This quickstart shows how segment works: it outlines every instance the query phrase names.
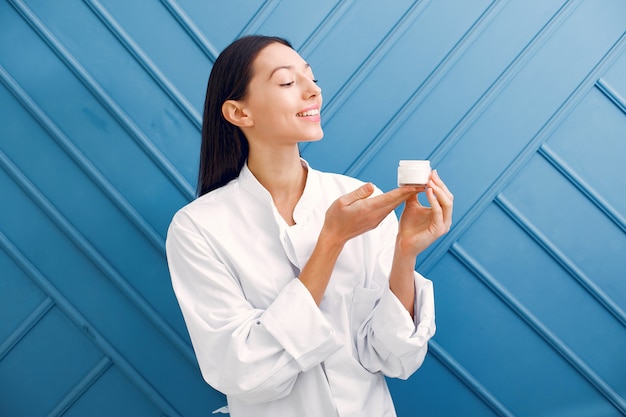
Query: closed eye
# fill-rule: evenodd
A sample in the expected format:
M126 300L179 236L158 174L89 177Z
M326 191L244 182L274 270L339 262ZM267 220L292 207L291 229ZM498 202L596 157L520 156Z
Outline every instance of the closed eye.
M284 87L288 87L292 86L295 82L296 81L291 81L291 82L279 84L279 86ZM318 83L318 79L312 79L312 83L313 81L316 85Z

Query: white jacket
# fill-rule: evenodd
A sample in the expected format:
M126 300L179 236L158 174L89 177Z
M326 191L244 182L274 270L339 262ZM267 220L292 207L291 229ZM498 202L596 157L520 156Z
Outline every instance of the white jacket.
M338 197L359 187L363 182L342 175L323 173L309 168L305 190L293 213L296 225L289 227L277 211L270 196L245 165L238 178L188 204L176 214L169 228L166 247L172 283L184 317L203 376L208 384L225 394L232 417L331 416L383 417L396 415L384 376L407 378L421 365L427 352L427 343L435 331L432 283L415 272L415 322L387 286L397 231L397 219L393 211L376 229L348 241L339 257L319 308L297 276L311 254L324 221L326 210Z

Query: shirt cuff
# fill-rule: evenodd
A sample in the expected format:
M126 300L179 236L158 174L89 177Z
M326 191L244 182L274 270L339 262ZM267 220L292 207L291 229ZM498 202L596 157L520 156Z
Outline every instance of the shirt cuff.
M415 273L415 291L414 320L412 320L406 309L392 291L388 287L384 290L375 314L372 320L372 328L388 353L397 356L401 356L413 354L416 348L425 346L430 338L434 335L436 328L435 324L434 297L432 282Z
M340 348L342 344L331 325L325 318L309 292L299 279L294 279L284 287L280 294L262 316L259 321L278 342L295 360L304 372L320 363Z

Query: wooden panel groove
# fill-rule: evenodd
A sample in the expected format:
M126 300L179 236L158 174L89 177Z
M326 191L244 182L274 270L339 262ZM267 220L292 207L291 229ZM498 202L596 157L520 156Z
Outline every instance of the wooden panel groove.
M401 104L398 110L380 131L374 137L365 150L348 168L346 174L352 176L358 176L366 166L370 162L392 137L397 130L402 126L415 110L465 51L482 30L501 9L505 3L493 1L452 48L436 66L422 83L418 85L406 102ZM435 166L438 161L431 157L432 162Z
M155 248L164 254L165 246L164 239L156 231L92 163L73 143L21 87L0 64L0 81L44 129L65 152L109 199L135 226Z
M116 270L93 246L45 197L19 170L1 150L0 152L0 165L9 175L44 212L54 223L87 257L104 275L160 332L191 364L196 364L195 356L190 346L140 294Z
M626 218L605 199L586 181L582 178L545 142L539 149L538 153L557 170L573 185L580 191L618 227L626 234Z
M607 80L600 78L596 83L596 87L614 104L626 115L626 101L615 89L611 87Z
M83 394L89 390L93 385L107 370L113 366L111 359L105 356L99 361L71 391L48 413L47 417L60 417L68 411L80 398Z
M582 376L621 412L626 414L626 400L605 381L565 343L543 323L525 306L512 294L458 243L452 245L450 252L482 282L519 317Z
M0 361L2 361L7 354L27 335L30 330L36 326L39 321L55 306L54 302L50 297L46 297L25 319L0 345Z
M9 0L10 3L34 30L85 86L92 94L109 112L129 134L146 154L172 182L189 200L195 196L195 190L167 158L150 140L142 131L86 70L70 53L22 0Z
M357 0L339 0L331 10L312 32L298 49L299 53L303 56L310 54L322 41L332 28L333 25L337 24L340 20L349 10L355 2Z
M429 352L443 365L462 382L483 402L498 415L502 417L515 417L515 415L484 386L451 355L439 344L432 339L429 343Z
M279 4L279 0L266 0L263 4L242 29L237 36L237 38L241 37L245 35L252 34L256 33L260 28L265 20L270 16L273 11Z
M601 288L568 257L524 215L501 193L495 198L495 203L557 262L595 299L614 317L626 328L626 312Z
M210 61L214 63L219 53L218 49L211 43L177 2L176 0L161 0L162 3L170 13L178 22L183 29L187 32L190 37L203 52Z
M181 417L177 411L154 389L150 383L143 378L135 369L82 315L24 255L19 249L12 244L2 231L0 231L0 246L33 281L52 299L54 303L70 320L76 326L82 330L85 334L104 354L110 358L120 371L148 398L159 408L168 415L172 417Z

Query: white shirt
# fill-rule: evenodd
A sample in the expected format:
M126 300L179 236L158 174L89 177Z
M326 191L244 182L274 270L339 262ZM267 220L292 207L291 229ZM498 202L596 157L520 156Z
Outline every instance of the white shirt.
M421 365L427 352L427 342L435 332L433 288L430 281L415 273L415 322L389 288L388 281L397 231L397 218L393 212L375 229L348 241L338 259L320 306L297 277L312 253L323 224L327 208L339 197L358 188L363 182L345 176L319 172L302 163L308 170L305 188L293 214L296 225L289 227L275 208L271 196L245 165L238 178L188 204L175 215L169 229L166 247L172 283L186 323L202 374L208 384L225 394L232 417L337 416L379 417L396 415L384 376L407 378Z

